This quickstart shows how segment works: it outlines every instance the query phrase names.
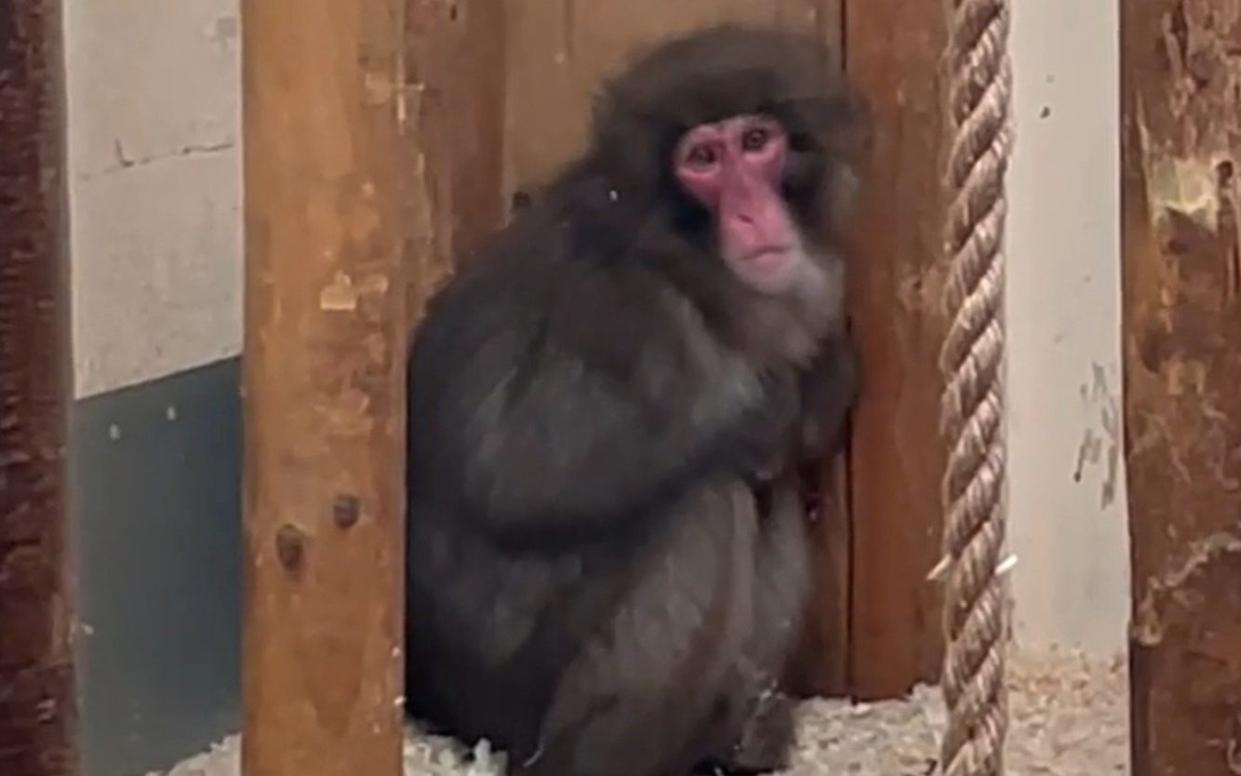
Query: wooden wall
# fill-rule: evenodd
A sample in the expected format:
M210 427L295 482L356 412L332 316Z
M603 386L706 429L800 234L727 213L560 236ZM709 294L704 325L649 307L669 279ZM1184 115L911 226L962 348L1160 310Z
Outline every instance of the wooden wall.
M797 30L818 31L827 40L838 45L841 28L840 3L836 0L682 0L674 3L663 0L632 0L628 2L591 2L587 0L507 0L507 98L505 124L505 196L544 181L559 165L582 147L589 116L589 100L600 79L615 71L637 48L665 37L723 20L776 24Z

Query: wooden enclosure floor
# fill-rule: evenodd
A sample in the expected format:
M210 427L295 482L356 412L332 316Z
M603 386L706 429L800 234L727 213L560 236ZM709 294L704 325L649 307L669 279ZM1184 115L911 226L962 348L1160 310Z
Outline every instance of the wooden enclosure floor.
M1127 674L1124 661L1092 661L1070 651L1036 655L1016 654L1010 657L1011 721L1007 758L1009 776L1106 776L1129 773ZM929 776L936 773L938 732L942 729L944 710L937 689L922 686L906 700L856 705L841 701L811 701L801 707L800 740L793 766L784 776ZM465 764L448 742L411 737L405 745L405 776L497 776L504 773L496 760L483 759ZM239 776L239 738L234 735L207 752L182 762L163 776Z

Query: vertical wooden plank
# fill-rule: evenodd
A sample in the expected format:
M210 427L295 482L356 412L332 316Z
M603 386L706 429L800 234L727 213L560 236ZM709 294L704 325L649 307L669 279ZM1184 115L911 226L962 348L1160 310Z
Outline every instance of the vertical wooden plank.
M663 38L722 21L777 25L790 29L815 31L840 53L842 25L840 0L683 0L675 4L660 0L636 0L626 3L589 3L584 0L507 0L507 23L504 194L509 200L545 182L559 166L582 148L588 126L590 98L603 78L616 70L636 49ZM839 694L845 690L849 620L848 603L849 527L842 462L833 462L826 477L832 482L816 527L816 595L802 650L790 669L789 686L804 694Z
M1126 442L1132 546L1134 620L1131 628L1133 767L1137 776L1221 776L1241 772L1241 390L1241 263L1239 255L1237 161L1240 154L1237 53L1241 48L1241 6L1231 0L1125 0L1122 4L1122 224Z
M69 559L66 451L68 410L71 394L66 177L61 7L55 0L16 0L0 5L0 773L18 776L66 776L77 772L75 679L71 645L72 613Z
M243 116L245 147L246 321L244 368L246 456L244 490L246 568L243 665L244 719L243 767L248 776L395 776L401 771L401 682L404 376L407 322L402 181L411 173L402 130L404 0L353 3L334 0L243 0Z
M863 203L853 232L855 261L851 270L851 324L861 352L863 395L853 419L850 485L853 548L850 670L853 693L862 698L880 698L905 693L917 682L936 678L942 652L937 590L924 579L937 560L941 530L940 487L944 461L943 443L938 432L940 381L936 364L946 322L939 309L943 269L940 246L941 204L938 162L944 132L938 83L939 61L946 35L941 4L878 0L851 0L845 8L846 70L870 101L875 129L869 168L863 172Z
M406 252L411 283L410 314L416 321L429 292L450 273L455 262L467 257L480 241L503 224L507 213L501 187L504 142L505 80L505 23L503 3L493 0L409 0L406 39L407 47L406 70L409 122L406 128L414 154L415 181L421 188L407 199L410 222L419 225Z

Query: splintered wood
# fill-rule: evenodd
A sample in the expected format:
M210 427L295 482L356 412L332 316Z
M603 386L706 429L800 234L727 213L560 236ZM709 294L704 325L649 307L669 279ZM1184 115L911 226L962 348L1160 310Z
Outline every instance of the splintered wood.
M1132 636L1135 757L1135 776L1234 776L1241 773L1241 393L1241 244L1238 177L1241 77L1236 58L1241 46L1241 5L1234 0L1125 0L1122 4L1122 204L1125 413L1134 599Z

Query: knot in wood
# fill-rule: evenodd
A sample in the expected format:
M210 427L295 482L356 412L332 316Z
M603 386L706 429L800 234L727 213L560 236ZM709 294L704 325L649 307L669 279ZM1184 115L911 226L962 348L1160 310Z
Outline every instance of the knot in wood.
M351 494L338 494L333 505L333 518L336 525L342 529L348 529L355 525L359 522L361 511L360 499L356 496Z
M292 524L286 523L278 529L275 539L275 547L277 556L282 566L286 571L293 572L300 570L304 557L305 534L302 530Z

